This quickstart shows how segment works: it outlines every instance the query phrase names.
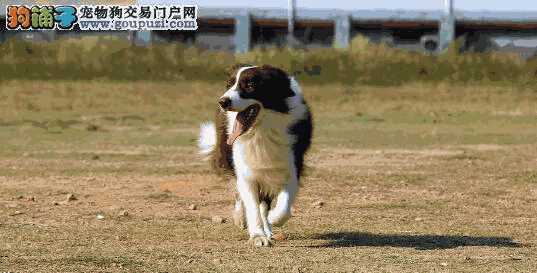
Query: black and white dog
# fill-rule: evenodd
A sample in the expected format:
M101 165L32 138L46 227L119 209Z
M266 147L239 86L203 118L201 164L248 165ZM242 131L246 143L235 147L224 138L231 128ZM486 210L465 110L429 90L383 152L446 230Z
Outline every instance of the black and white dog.
M234 223L241 227L247 227L251 242L256 246L271 246L272 226L281 226L290 218L292 205L298 190L300 177L303 169L304 156L311 143L312 131L312 117L298 84L294 78L290 77L282 70L268 65L241 67L235 70L228 81L227 90L220 99L215 122L202 124L199 141L201 153L208 156L217 172L230 174L236 177L236 184L238 195L233 213ZM276 203L271 207L273 199Z

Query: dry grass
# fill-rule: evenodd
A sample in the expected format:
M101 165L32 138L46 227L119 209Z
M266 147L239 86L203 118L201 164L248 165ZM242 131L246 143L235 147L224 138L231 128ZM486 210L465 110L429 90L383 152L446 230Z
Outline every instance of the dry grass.
M198 124L212 115L216 96L223 91L221 85L198 83L30 82L3 82L0 95L0 272L207 272L350 272L532 272L536 269L537 197L537 133L535 129L537 90L508 87L411 84L392 88L329 85L304 87L316 119L314 147L309 155L307 173L291 220L282 230L290 237L269 249L255 249L247 245L247 236L230 223L216 224L209 219L216 215L228 218L232 199L228 181L219 180L196 155L195 140ZM78 200L63 202L69 193L74 193ZM314 206L319 199L326 203L321 209ZM188 210L191 204L198 205L198 210ZM104 220L97 220L96 214L104 215Z

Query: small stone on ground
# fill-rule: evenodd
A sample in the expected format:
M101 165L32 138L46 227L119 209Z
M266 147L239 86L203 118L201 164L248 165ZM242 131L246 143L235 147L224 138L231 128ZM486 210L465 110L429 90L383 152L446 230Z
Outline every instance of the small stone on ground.
M223 217L219 216L213 216L211 219L213 223L215 223L220 224L225 222L225 219Z
M273 235L273 239L277 241L282 241L287 239L287 234L283 233L284 232L281 232L277 233Z
M72 201L78 200L77 199L77 197L73 194L68 194L66 198L66 200L67 202Z

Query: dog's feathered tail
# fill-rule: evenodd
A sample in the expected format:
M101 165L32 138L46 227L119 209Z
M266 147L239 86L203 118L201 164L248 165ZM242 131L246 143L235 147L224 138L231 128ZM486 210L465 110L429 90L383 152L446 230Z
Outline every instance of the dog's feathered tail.
M210 162L213 169L217 174L224 175L234 175L233 171L232 154L232 147L226 143L227 135L227 119L225 113L219 110L218 109L216 117L216 122L206 122L200 125L200 133L198 141L199 152L204 158L206 160Z
M198 141L198 146L200 150L199 153L205 157L205 159L209 159L209 157L214 150L217 142L217 135L215 125L213 122L206 122L201 124L200 129L200 133Z

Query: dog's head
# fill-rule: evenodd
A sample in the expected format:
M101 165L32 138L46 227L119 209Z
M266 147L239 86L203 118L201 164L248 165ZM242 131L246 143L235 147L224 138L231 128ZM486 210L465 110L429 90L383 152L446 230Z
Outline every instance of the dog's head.
M261 111L272 111L285 114L289 112L289 106L286 99L295 95L291 88L289 76L283 70L267 65L263 66L246 66L238 67L231 75L227 85L227 90L219 100L218 102L221 108L226 111L233 111L238 112L234 125L233 132L228 140L228 144L232 144L235 139L249 129L255 122Z

